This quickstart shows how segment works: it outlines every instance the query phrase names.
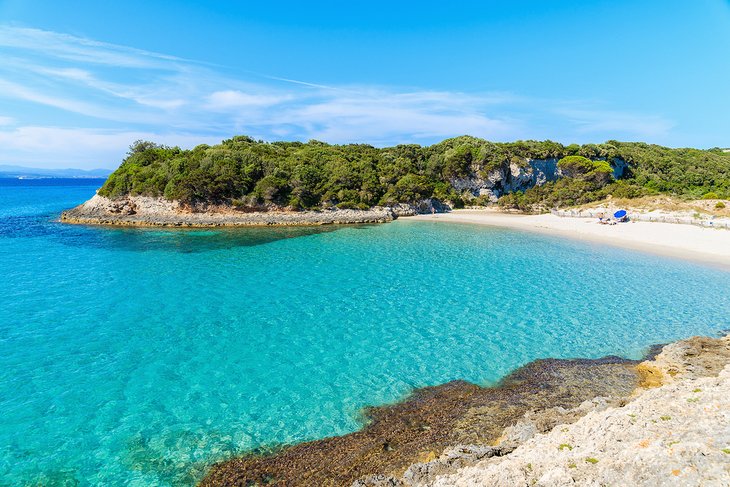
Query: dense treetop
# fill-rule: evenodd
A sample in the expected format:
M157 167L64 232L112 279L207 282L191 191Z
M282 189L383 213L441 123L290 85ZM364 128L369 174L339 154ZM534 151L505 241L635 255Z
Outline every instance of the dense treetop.
M499 201L503 206L528 209L583 203L602 198L609 194L626 197L655 193L670 193L678 196L697 197L713 192L723 197L730 197L730 155L720 150L674 149L642 143L607 142L602 144L564 145L550 141L521 141L510 143L496 143L468 136L453 138L425 147L411 144L379 149L365 144L332 145L317 141L301 142L264 142L239 135L214 146L200 145L190 150L163 146L141 140L132 145L127 157L101 188L100 194L112 198L127 195L162 196L192 205L203 203L231 204L242 207L279 206L297 209L324 207L364 207L401 202L409 203L432 197L458 206L485 202L471 193L455 191L453 183L460 178L487 177L492 171L507 170L512 165L528 166L530 159L560 159L558 166L564 177L524 192L505 195ZM614 181L609 161L620 158L629 164L629 170L620 181Z

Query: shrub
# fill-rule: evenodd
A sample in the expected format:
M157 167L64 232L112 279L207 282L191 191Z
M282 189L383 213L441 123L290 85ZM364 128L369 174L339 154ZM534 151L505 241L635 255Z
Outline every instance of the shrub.
M702 199L706 200L713 199L717 199L720 197L714 192L706 192L702 197Z
M444 155L443 160L443 173L445 178L458 177L462 177L468 175L471 163L473 159L473 155L470 147L466 145L463 145L456 148L447 150Z
M253 193L259 201L267 203L280 203L285 200L285 197L288 189L287 182L285 179L271 175L263 178L259 181L254 188Z
M575 155L573 156L567 156L559 160L558 167L561 173L567 177L586 180L602 185L608 184L613 178L613 170L610 164L606 161L602 160L594 161L582 156Z
M720 201L716 203L715 206L716 209L722 209L726 208L726 206L724 202Z
M576 155L567 156L559 160L558 167L565 176L576 178L585 175L593 169L593 162L589 159L585 157Z
M407 174L400 179L388 192L384 198L384 203L391 203L395 202L406 203L415 202L430 197L433 193L434 189L434 185L424 176L412 174Z
M645 188L635 183L619 180L605 187L606 194L618 198L631 199L643 196L648 192Z

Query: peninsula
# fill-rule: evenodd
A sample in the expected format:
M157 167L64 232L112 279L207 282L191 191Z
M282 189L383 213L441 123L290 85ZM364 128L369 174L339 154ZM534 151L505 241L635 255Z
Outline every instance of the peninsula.
M189 151L141 140L132 145L126 158L91 200L62 214L61 220L69 223L165 226L307 225L343 223L377 223L391 221L399 216L436 212L470 206L490 206L527 213L544 213L551 209L581 205L610 198L630 199L663 194L685 199L705 199L714 203L719 211L726 206L722 199L730 197L730 155L722 150L672 149L655 145L610 141L601 144L565 145L550 141L491 142L470 136L452 138L430 146L408 145L380 148L362 144L332 145L317 141L301 142L265 142L239 135L214 146L200 145Z

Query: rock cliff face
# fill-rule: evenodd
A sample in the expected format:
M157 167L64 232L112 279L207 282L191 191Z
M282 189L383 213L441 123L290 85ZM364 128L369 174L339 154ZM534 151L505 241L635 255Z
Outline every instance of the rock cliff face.
M535 186L539 186L564 176L558 167L558 158L548 159L530 159L505 163L496 168L486 171L473 171L469 177L457 178L451 178L450 182L459 193L467 192L474 197L486 197L488 201L495 202L502 195L518 191L522 192ZM628 166L627 162L621 159L613 159L609 162L614 171L614 178L619 179L626 173Z

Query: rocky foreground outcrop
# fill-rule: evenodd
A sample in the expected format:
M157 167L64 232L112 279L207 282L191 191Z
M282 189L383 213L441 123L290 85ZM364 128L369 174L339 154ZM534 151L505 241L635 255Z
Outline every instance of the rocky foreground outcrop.
M673 485L730 485L730 336L723 338L696 337L653 349L644 363L611 357L593 360L539 359L515 371L495 387L481 387L461 381L420 389L403 402L365 410L370 421L362 430L350 434L289 446L267 453L255 452L214 465L200 484L204 487L231 486L235 485L393 487L454 486Z
M495 387L482 387L462 380L416 390L402 402L365 409L363 413L368 420L363 429L349 434L292 445L266 453L254 452L214 465L201 483L201 487L224 487L241 485L341 487L378 473L390 476L400 474L415 462L436 459L445 449L458 445L473 445L471 455L506 454L512 448L507 442L495 448L489 447L502 433L505 427L516 423L528 411L541 411L558 406L568 411L597 396L619 398L629 396L642 380L636 369L637 362L616 357L607 357L602 359L588 360L541 359L530 363L516 370ZM543 415L537 427L540 432L566 420L562 414Z
M374 475L356 481L354 486L429 487L464 486L523 486L689 485L730 486L730 337L717 339L696 337L669 345L652 361L644 362L637 367L643 378L642 388L637 390L632 399L614 404L600 397L571 410L556 408L529 413L514 425L507 428L496 446L463 445L448 449L436 460L412 465L401 477ZM541 434L545 421L553 423L550 429Z
M374 207L367 210L349 209L329 209L317 211L286 211L279 209L249 212L240 210L230 206L215 205L193 208L162 198L139 196L128 196L115 200L96 195L86 202L61 214L61 221L68 223L131 226L194 227L225 227L242 226L350 224L365 223L382 223L391 221L400 216L417 214L418 208L402 205L395 207Z

